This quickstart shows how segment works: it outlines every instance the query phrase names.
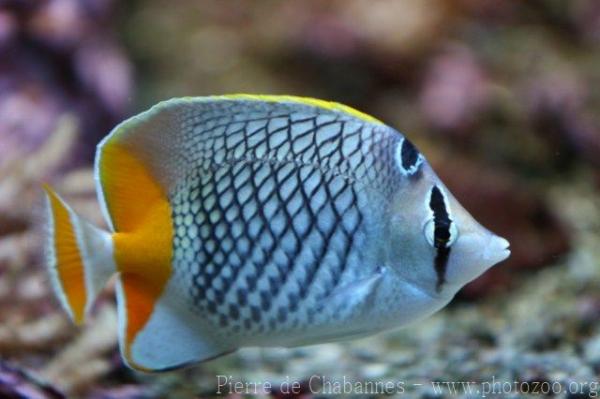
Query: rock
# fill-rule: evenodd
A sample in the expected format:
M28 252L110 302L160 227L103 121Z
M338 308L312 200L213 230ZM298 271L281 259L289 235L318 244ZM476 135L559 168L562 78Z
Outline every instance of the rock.
M585 359L589 361L592 365L596 372L600 371L600 335L596 335L588 340L583 344L583 351Z
M420 100L421 109L427 123L436 129L453 133L457 135L464 135L466 130L473 126L489 101L489 91L484 71L477 63L474 56L470 50L464 47L452 46L431 60L425 74Z
M38 399L62 399L67 397L62 393L51 385L47 384L40 380L36 379L31 372L2 362L0 365L0 396L9 399L25 398Z

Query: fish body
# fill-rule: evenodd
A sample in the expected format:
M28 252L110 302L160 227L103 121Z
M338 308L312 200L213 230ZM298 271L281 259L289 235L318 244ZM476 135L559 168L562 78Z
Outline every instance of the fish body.
M51 189L47 188L49 222L48 263L57 296L75 322L82 322L107 279L116 272L120 347L127 365L145 371L165 370L216 357L246 346L294 346L358 337L400 326L427 316L447 304L463 285L509 255L508 242L483 228L464 210L431 169L424 156L399 132L371 117L343 105L312 99L284 96L233 95L199 98L184 98L165 101L117 126L98 146L95 168L98 196L110 231L101 230L77 216Z

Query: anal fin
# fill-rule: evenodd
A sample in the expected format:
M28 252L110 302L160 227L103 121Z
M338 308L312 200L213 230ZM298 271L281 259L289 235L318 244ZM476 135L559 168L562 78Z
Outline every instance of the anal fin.
M147 305L146 300L147 293L143 292L147 285L136 280L140 277L124 274L120 279L117 285L117 291L119 307L119 343L123 357L129 366L139 371L152 372L165 371L208 360L233 352L236 348L225 342L224 337L215 331L211 331L202 321L181 299L181 292L172 284L168 285L160 299L153 304L151 317L132 334L131 323L135 323L136 314L142 313Z

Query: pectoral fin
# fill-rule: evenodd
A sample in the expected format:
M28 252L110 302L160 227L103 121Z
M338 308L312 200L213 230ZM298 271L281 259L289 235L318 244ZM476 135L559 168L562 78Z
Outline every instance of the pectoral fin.
M353 282L342 286L324 300L322 305L322 309L326 308L331 309L338 314L358 310L356 309L371 305L374 294L386 271L386 268L380 268L376 274Z
M372 325L363 323L348 325L345 322L354 318L362 312L367 311L372 307L374 298L378 288L385 274L385 268L380 268L375 274L341 286L333 293L324 299L313 315L320 314L319 317L324 318L329 320L333 319L345 324L345 327L329 329L294 340L290 346L296 346L307 345L326 342L332 342L363 337L372 334L374 330Z

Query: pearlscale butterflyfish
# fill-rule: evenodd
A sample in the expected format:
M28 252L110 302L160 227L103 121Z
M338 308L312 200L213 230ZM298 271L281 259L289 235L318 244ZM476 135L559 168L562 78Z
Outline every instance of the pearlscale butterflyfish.
M510 255L507 241L484 228L461 206L437 176L424 156L404 135L372 117L339 103L289 96L229 95L166 100L120 124L98 144L95 162L96 190L107 228L99 228L77 215L49 186L45 186L48 220L47 265L58 300L74 322L82 324L108 279L116 274L119 348L127 366L144 371L167 370L214 358L244 347L298 346L361 337L419 320L444 307L462 286Z

